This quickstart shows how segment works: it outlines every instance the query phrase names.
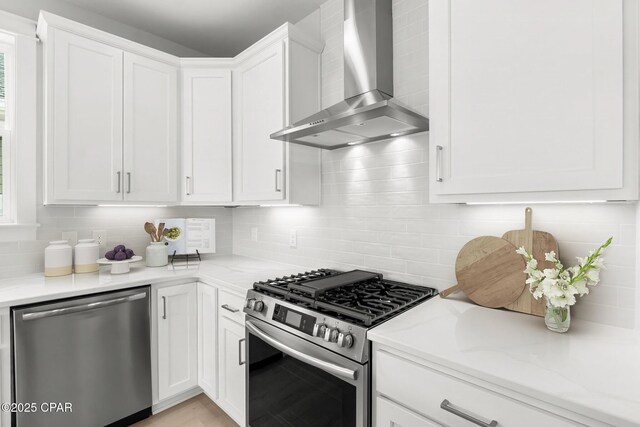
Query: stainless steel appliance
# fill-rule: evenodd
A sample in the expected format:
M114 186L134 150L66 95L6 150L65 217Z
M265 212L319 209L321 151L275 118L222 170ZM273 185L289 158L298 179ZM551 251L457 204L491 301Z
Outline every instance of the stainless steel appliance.
M303 426L361 427L370 426L370 344L366 336L367 330L420 303L437 294L435 289L386 280L379 274L358 270L343 273L328 268L256 283L248 293L245 307L246 319L247 427L276 426Z
M19 427L58 426L103 426L118 422L122 425L127 425L150 415L152 402L150 348L150 288L146 286L132 289L42 304L17 307L12 308L13 383L13 401L16 405L35 404L29 412L19 411L14 413L12 424ZM50 403L62 404L51 412Z
M392 0L344 0L344 100L271 135L272 139L328 149L334 149L367 142L371 142L429 130L429 121L426 117L393 99Z

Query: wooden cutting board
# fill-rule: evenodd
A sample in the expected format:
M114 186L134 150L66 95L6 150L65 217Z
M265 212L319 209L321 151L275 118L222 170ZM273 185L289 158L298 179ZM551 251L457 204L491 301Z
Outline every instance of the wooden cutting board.
M456 260L456 276L458 281L457 285L442 292L440 296L444 297L457 290L461 290L475 303L486 307L495 308L503 307L513 302L521 295L525 285L525 275L523 271L525 267L524 258L516 253L516 247L507 241L498 237L490 236L483 236L474 239L467 243L460 251Z
M547 268L554 268L553 262L545 261L545 253L553 251L558 255L558 245L555 239L550 233L534 230L532 228L532 209L528 206L525 210L525 228L522 230L512 230L505 233L502 238L508 241L517 248L524 246L528 253L532 254L537 261L540 270ZM525 288L520 296L513 302L504 307L510 310L540 316L544 316L545 303L543 299L535 300L531 294L527 285L525 283Z

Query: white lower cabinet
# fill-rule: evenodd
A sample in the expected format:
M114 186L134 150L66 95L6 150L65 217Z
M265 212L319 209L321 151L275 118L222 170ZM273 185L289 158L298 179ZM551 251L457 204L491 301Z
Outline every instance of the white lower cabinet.
M157 385L158 397L160 401L177 395L198 385L198 371L197 366L198 358L197 319L197 286L195 282L158 289L156 301L157 342L158 350L158 378Z
M217 333L217 288L203 283L197 283L198 310L198 384L209 398L213 400L217 400L217 347L216 343Z
M375 425L389 427L437 427L441 426L409 410L382 397L376 397L376 413L375 417L377 421Z
M381 427L436 426L440 425L451 426L490 425L494 420L501 427L534 427L547 425L557 427L581 425L599 426L604 424L561 408L562 403L558 402L558 407L502 389L492 384L451 371L445 368L411 356L398 355L394 350L374 344L373 373L374 390L373 394L374 404L373 425Z
M219 388L218 405L237 422L243 426L245 422L245 395L246 391L245 376L245 365L246 360L245 349L246 349L244 325L238 323L223 315L219 317Z

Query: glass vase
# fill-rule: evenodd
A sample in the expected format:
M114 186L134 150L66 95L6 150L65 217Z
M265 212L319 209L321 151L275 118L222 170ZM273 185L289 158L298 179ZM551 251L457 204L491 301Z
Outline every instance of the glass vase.
M560 307L553 306L548 300L546 304L545 315L545 323L548 329L555 332L563 333L569 330L570 324L570 306Z

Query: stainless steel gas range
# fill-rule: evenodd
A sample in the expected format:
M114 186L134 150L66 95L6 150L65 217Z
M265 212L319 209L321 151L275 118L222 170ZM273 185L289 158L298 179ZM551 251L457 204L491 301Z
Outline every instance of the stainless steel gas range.
M367 338L367 330L436 295L435 289L386 280L379 274L358 270L343 272L327 269L319 270L255 283L247 295L246 306L247 372L247 426L255 427L272 426L327 426L364 427L370 425L370 344Z

